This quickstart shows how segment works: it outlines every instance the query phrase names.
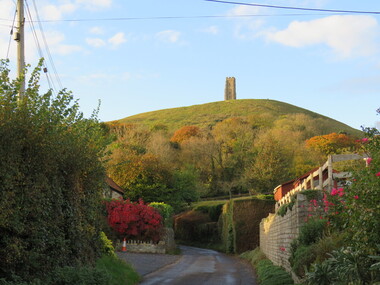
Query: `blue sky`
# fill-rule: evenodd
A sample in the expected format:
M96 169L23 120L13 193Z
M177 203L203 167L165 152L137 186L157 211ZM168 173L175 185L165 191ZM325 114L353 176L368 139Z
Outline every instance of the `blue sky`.
M225 78L232 75L237 79L237 99L271 99L286 102L325 115L359 129L361 125L369 127L379 126L380 117L375 114L380 105L380 15L344 14L285 10L239 5L224 4L199 0L35 0L40 20L47 20L42 26L61 85L74 93L79 100L82 111L88 116L101 99L99 118L103 121L115 120L143 112L207 103L223 100ZM288 6L328 9L380 11L380 1L360 0L257 0L253 3ZM10 26L12 22L16 0L0 0L0 58L6 58L8 47ZM34 66L40 56L28 22L26 28L27 36L26 61ZM48 58L38 24L34 23L44 57ZM13 67L15 60L15 42L11 41L9 58ZM45 62L58 90L60 85L54 77L51 60ZM33 20L37 19L32 0L26 0ZM43 88L49 88L45 81Z

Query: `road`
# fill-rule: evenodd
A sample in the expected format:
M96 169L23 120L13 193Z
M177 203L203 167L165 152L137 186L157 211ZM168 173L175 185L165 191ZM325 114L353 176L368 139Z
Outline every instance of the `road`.
M184 246L180 246L182 253L182 257L176 262L144 276L143 281L139 284L146 285L160 284L201 285L257 285L252 269L249 264L238 258L229 256L212 250Z

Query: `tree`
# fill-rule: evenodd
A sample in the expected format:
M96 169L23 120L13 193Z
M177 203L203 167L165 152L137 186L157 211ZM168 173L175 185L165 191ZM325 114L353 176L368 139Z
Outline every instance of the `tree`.
M343 153L346 150L351 150L355 149L358 145L354 137L344 134L332 133L327 135L315 136L306 141L306 146L311 149L318 151L326 155Z
M198 126L185 126L175 132L170 140L172 143L176 143L179 144L187 140L192 137L197 137L201 136L201 132Z
M256 193L266 193L270 194L276 186L283 182L288 180L290 176L289 170L290 171L292 162L291 157L284 150L279 142L269 133L263 133L257 140L257 144L255 145L257 153L254 160L250 166L246 168L245 176L250 185L251 189Z
M11 280L15 274L26 280L45 276L49 272L63 266L78 266L94 262L99 253L100 231L99 219L105 172L101 161L107 141L104 135L104 131L98 122L95 113L90 119L85 119L71 93L63 90L53 97L51 90L44 94L39 93L39 83L41 64L32 72L23 100L18 101L19 80L10 80L7 63L2 61L0 65L0 226L0 277Z

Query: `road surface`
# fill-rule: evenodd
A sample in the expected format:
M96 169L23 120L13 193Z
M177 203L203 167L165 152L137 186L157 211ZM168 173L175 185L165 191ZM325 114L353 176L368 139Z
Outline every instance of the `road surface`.
M201 285L257 285L252 269L249 264L238 258L225 255L216 251L185 246L180 246L182 253L182 257L176 262L144 276L143 281L139 284L146 285L160 284Z

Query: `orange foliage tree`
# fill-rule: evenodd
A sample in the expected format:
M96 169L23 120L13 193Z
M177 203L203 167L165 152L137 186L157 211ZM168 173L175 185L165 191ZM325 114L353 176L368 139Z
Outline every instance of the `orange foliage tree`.
M201 135L201 130L196 126L185 126L180 129L176 131L170 140L171 142L176 143L181 143L186 140L187 140L192 137L200 137Z
M330 133L332 134L323 135L319 136L315 136L306 141L306 146L311 149L318 151L326 155L333 154L337 154L341 153L345 150L351 150L355 149L358 145L355 139L351 136L344 134Z

